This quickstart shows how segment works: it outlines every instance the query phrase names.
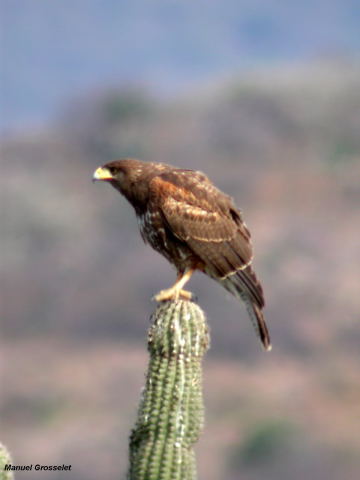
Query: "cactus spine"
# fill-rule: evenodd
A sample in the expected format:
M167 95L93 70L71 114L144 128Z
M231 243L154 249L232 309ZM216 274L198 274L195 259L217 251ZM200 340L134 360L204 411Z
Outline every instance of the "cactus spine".
M196 480L196 470L193 446L200 434L203 426L204 412L202 393L202 379L201 360L209 345L209 335L205 315L198 305L189 300L161 301L152 317L152 324L149 331L148 344L150 359L145 386L140 403L137 420L130 437L130 466L128 474L128 480Z

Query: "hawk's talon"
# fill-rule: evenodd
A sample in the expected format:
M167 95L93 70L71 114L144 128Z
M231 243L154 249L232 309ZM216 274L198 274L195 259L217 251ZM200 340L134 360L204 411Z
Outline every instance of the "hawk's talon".
M170 300L175 300L175 301L180 299L187 300L194 300L194 296L193 296L192 292L184 290L180 290L172 288L162 290L152 298L158 302Z
M158 294L153 297L158 302L169 300L179 300L177 299L192 300L194 295L190 292L182 289L182 288L187 282L190 278L194 270L189 268L184 271L178 273L177 280L173 286L165 290L161 290Z

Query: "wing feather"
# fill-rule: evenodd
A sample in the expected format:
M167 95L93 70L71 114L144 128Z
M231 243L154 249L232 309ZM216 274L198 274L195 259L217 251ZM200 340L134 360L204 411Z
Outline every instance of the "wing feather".
M220 191L202 174L193 171L190 176L187 171L175 170L154 177L150 184L150 201L160 209L166 223L173 234L188 245L194 253L200 257L214 275L224 278L244 268L252 262L252 249L249 233L241 218L241 214L236 208L231 198Z

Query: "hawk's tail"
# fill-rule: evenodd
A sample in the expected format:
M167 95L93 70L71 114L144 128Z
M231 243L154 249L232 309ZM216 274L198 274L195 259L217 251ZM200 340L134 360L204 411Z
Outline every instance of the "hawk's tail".
M257 334L261 341L263 346L266 351L270 351L272 348L269 332L265 321L263 313L259 307L254 303L250 300L248 296L245 295L241 298L244 300L249 316Z
M269 332L261 308L256 300L250 297L252 297L249 290L245 287L244 280L245 274L248 281L250 276L246 275L246 271L240 271L224 279L220 280L221 284L231 293L237 298L242 300L245 304L251 321L255 329L256 334L260 339L265 350L269 351L272 349ZM255 274L251 269L251 274L256 280ZM259 286L261 295L263 294L259 283Z

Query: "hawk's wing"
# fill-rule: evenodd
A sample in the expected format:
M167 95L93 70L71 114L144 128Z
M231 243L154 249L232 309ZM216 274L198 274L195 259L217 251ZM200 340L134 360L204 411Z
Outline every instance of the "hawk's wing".
M160 210L166 224L173 235L185 242L196 255L205 263L208 273L218 279L223 279L238 272L238 279L242 287L259 305L263 305L262 294L252 280L245 272L246 266L250 265L252 258L252 248L249 231L242 220L241 215L231 198L220 191L210 182L206 176L199 172L178 169L170 172L166 172L153 178L150 183L150 202L153 208Z

